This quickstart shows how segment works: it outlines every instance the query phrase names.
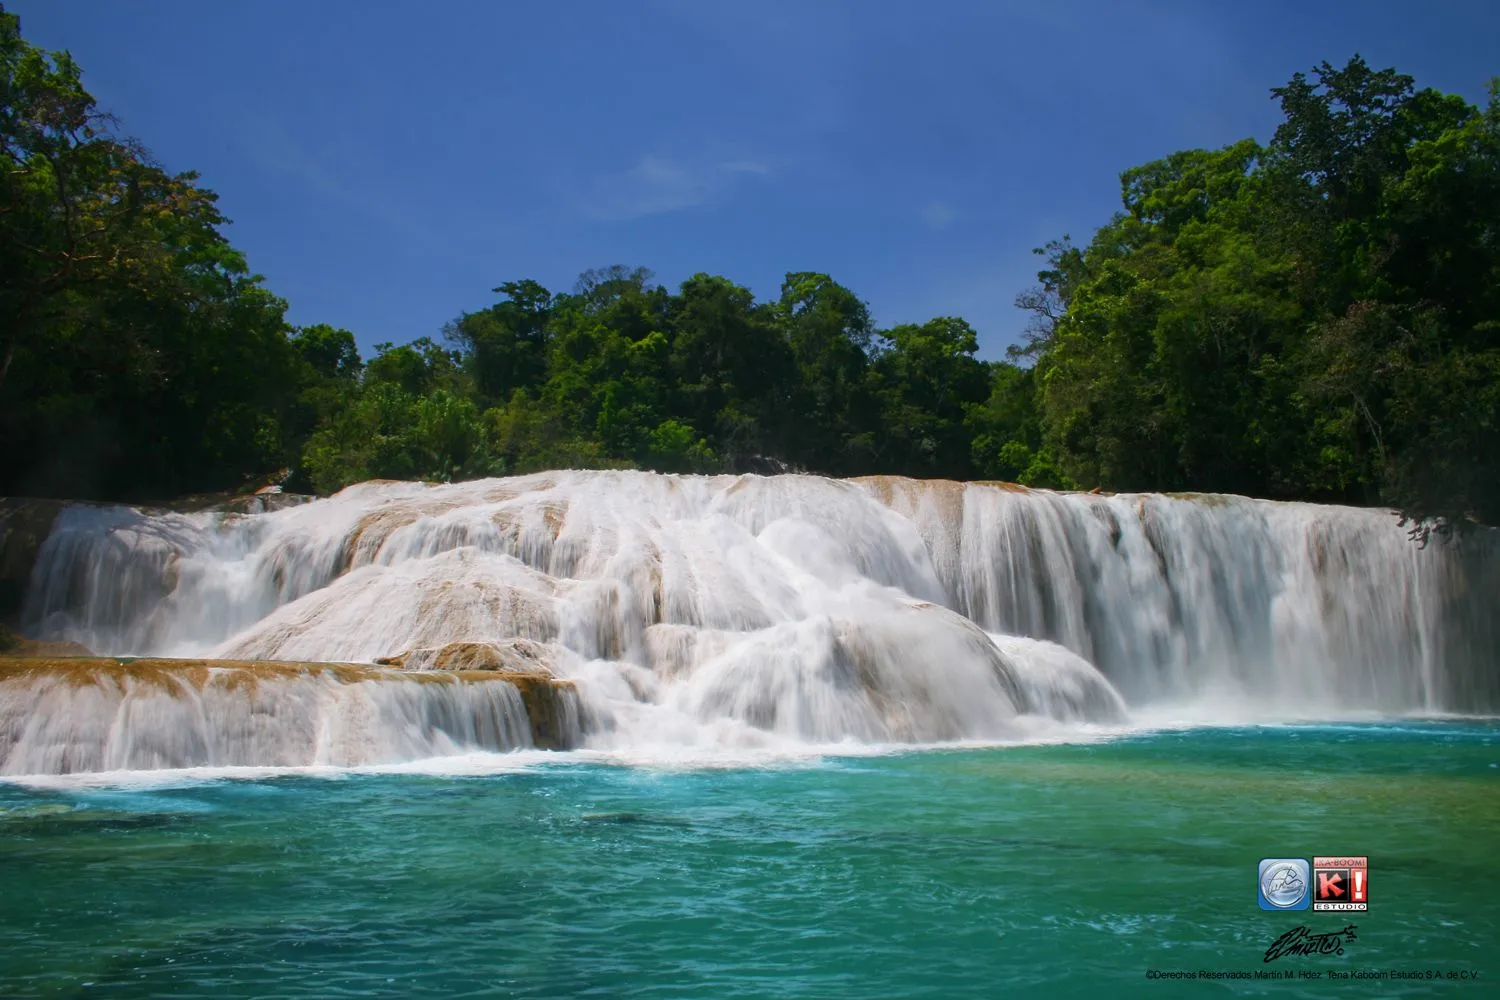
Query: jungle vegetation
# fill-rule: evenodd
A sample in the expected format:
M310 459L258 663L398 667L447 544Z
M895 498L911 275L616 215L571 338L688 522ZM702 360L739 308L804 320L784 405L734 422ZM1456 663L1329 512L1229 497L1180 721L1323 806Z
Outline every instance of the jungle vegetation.
M1284 118L1269 141L1176 152L1121 173L1121 209L1084 243L1062 237L1042 249L1038 282L1016 298L1033 319L1006 361L979 360L976 331L956 316L881 329L857 294L823 273L789 272L775 298L762 300L727 277L700 273L669 289L642 267L587 270L567 291L510 279L444 326L361 358L353 332L326 325L289 326L286 307L227 240L215 196L193 173L170 173L94 102L72 57L27 44L16 17L0 9L0 493L144 501L263 482L285 470L287 488L328 492L368 478L464 479L556 468L646 468L671 472L800 470L838 476L875 473L1009 481L1054 488L1235 492L1259 497L1390 505L1420 526L1500 525L1500 88L1480 107L1354 57L1339 68L1326 62L1270 91Z

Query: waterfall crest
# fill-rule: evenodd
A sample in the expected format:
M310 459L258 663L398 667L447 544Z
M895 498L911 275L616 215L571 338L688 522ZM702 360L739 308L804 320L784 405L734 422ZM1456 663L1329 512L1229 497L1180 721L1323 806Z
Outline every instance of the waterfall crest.
M74 507L64 510L38 557L23 624L34 637L78 641L101 653L367 663L458 643L511 645L550 673L576 681L594 744L1002 739L1027 731L1027 718L1107 724L1146 704L1229 697L1273 715L1363 712L1488 712L1500 705L1495 654L1500 645L1500 546L1489 530L1458 546L1413 544L1390 512L1210 496L1064 494L1009 486L879 478L839 481L809 476L675 477L638 472L559 472L449 485L368 482L322 500L261 514L146 514L127 508Z

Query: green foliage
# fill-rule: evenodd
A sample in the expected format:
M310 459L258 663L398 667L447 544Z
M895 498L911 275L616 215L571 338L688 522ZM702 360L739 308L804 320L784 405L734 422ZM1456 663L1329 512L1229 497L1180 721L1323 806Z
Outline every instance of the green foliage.
M1043 442L1043 430L1038 409L1034 370L1006 362L990 365L990 393L983 402L967 406L965 425L971 441L971 459L975 476L980 479L1013 482L1040 488L1072 489L1075 485Z
M873 377L881 403L881 425L877 438L886 471L915 476L950 476L969 479L971 473L971 444L965 422L966 411L983 400L990 389L984 365L973 357L978 345L974 330L960 318L938 318L919 326L912 324L898 326L886 333L890 345L873 364Z
M770 308L756 305L750 291L721 277L698 274L684 282L670 314L675 331L670 364L680 391L681 411L694 426L713 435L720 451L730 460L772 453L784 431L782 420L792 368L791 352Z
M0 489L12 493L154 498L190 490L226 488L284 465L288 442L283 420L297 393L297 358L285 334L284 303L267 293L222 235L213 193L197 186L191 173L171 175L158 168L138 145L119 136L82 85L79 68L66 53L45 53L21 39L18 18L0 9L0 413Z
M692 427L674 419L667 419L651 431L648 440L647 462L652 468L666 472L701 472L714 471L718 465L718 460L706 440L698 436Z
M306 369L303 374L303 381L327 384L346 384L359 377L362 365L354 335L349 331L321 324L293 330L290 339L293 347Z
M786 389L785 415L788 421L780 436L781 455L802 466L833 474L846 474L870 469L874 461L875 437L880 421L879 391L871 372L871 362L885 344L875 329L865 302L823 273L799 272L786 275L775 311L790 351L792 368Z
M633 462L607 457L597 441L576 431L566 417L554 407L534 399L524 390L517 390L506 405L486 411L485 418L493 448L508 473L523 474L551 469L632 468Z
M878 330L863 300L822 272L789 272L773 302L723 277L697 273L671 292L644 270L616 266L584 273L570 292L556 294L529 278L499 284L495 304L458 316L434 339L380 345L362 361L352 332L325 325L288 328L284 309L223 236L215 197L189 173L169 175L98 110L67 53L44 53L21 39L18 19L0 10L0 491L143 499L252 484L289 467L291 486L329 492L368 478L451 480L561 468L648 468L668 472L797 470L1005 480L1058 489L1235 491L1261 496L1395 504L1422 535L1500 518L1500 88L1483 110L1355 58L1339 70L1326 63L1274 90L1285 119L1270 143L1178 152L1121 174L1121 211L1080 247L1065 237L1038 250L1046 265L1016 303L1033 314L1024 339L1001 364L978 361L975 330L953 316Z
M386 383L397 386L407 393L418 396L441 390L462 392L468 387L460 366L461 356L457 353L446 350L427 337L421 337L407 344L398 346L387 343L376 344L377 355L364 366L364 379L365 383Z
M418 397L392 382L372 382L354 392L341 408L309 438L302 452L302 464L313 488L326 493L366 479L416 479L442 482L503 473L505 464L491 450L489 431L474 403L440 389Z
M1326 64L1274 91L1286 118L1267 149L1248 140L1217 151L1185 151L1122 174L1122 211L1079 252L1064 240L1045 249L1050 266L1019 303L1037 314L1024 354L1035 358L1043 441L1067 477L1081 485L1120 489L1217 490L1276 497L1391 503L1424 532L1497 521L1500 476L1495 379L1500 336L1500 102L1481 111L1450 95L1414 90L1412 80L1391 70L1373 71L1357 57L1340 70ZM975 460L1008 474L1023 455L977 436Z
M552 295L534 280L505 283L493 290L506 295L505 299L486 310L464 314L445 328L445 337L457 346L480 399L491 402L507 400L515 389L539 384L545 377L547 358L547 330L552 308Z

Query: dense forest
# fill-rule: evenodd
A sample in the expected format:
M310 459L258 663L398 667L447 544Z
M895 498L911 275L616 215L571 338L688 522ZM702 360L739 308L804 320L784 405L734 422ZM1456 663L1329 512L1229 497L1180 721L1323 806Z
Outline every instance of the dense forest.
M568 292L514 279L441 329L361 359L353 333L325 325L291 328L279 300L226 239L215 197L192 173L169 173L95 105L72 58L27 44L14 14L0 14L0 493L148 501L281 480L291 489L331 491L368 478L451 480L561 468L637 467L677 472L804 470L838 476L872 473L1013 481L1042 487L1234 492L1274 498L1390 504L1421 524L1500 523L1500 88L1482 109L1355 58L1339 69L1326 63L1272 91L1285 118L1267 145L1248 139L1222 149L1181 151L1121 174L1122 210L1082 246L1063 238L1043 249L1039 283L1016 299L1034 318L1007 362L979 361L975 331L959 317L878 329L862 299L824 273L791 272L770 302L725 277L699 274L668 290L642 268L588 270Z

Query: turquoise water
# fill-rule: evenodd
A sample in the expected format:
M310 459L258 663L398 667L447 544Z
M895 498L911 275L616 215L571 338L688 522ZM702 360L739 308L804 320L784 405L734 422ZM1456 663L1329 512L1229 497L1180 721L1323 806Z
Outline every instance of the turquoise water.
M925 751L725 769L626 767L566 757L519 772L460 777L429 774L302 775L93 788L0 785L0 994L22 996L332 997L417 996L643 997L1500 996L1500 725L1483 721L1172 731L1091 744ZM1256 863L1262 856L1369 855L1371 911L1356 915L1263 913L1255 902ZM1300 923L1321 931L1358 926L1343 955L1261 960L1271 940ZM1177 981L1147 979L1147 970L1259 970L1320 972L1322 979ZM1327 980L1328 971L1478 971L1480 980Z

